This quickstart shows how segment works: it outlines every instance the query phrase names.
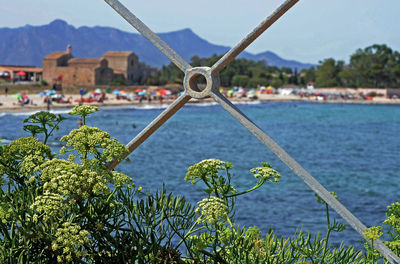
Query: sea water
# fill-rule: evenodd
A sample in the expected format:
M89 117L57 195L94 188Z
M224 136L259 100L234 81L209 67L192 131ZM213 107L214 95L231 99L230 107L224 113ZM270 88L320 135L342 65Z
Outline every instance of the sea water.
M236 222L241 225L249 226L256 225L265 233L272 227L277 235L290 236L294 234L295 228L308 232L326 232L326 222L325 207L317 203L313 192L273 154L223 109L215 104L189 104L179 111L130 155L131 162L122 162L116 169L131 176L137 185L153 192L161 189L164 184L167 191L184 196L194 204L203 198L202 186L195 186L183 181L188 167L204 159L215 158L233 163L232 181L239 191L252 187L256 181L248 170L258 166L262 162L268 162L283 175L279 183L267 183L261 188L237 200ZM373 105L361 104L286 102L257 102L250 104L239 104L238 108L243 112L280 145L328 190L337 192L338 200L367 226L381 225L385 218L386 206L399 200L400 174L400 105ZM164 110L167 105L105 108L87 118L87 125L96 126L108 132L122 143L126 144ZM0 134L3 144L29 134L22 130L23 121L30 113L0 113ZM69 110L55 110L54 112L68 117L48 143L56 150L62 146L58 139L77 126L78 117L66 115ZM348 226L346 230L332 237L334 245L344 241L346 245L353 245L361 249L361 236ZM344 223L338 215L332 213L333 217Z

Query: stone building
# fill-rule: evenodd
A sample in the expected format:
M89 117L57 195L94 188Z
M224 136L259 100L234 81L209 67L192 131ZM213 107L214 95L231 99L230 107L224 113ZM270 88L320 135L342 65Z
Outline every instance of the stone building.
M122 52L110 51L102 56L109 62L109 67L113 69L116 79L122 79L126 80L129 84L133 84L138 82L140 78L139 62L138 58L134 53L130 52Z
M43 60L43 79L51 84L62 78L62 85L68 87L87 86L104 85L108 85L114 80L119 79L126 80L128 84L134 84L138 83L143 75L152 74L149 70L143 71L140 66L137 56L132 52L118 52L112 51L108 52L101 58L74 58L72 55L72 49L69 44L65 52L54 52L47 56Z

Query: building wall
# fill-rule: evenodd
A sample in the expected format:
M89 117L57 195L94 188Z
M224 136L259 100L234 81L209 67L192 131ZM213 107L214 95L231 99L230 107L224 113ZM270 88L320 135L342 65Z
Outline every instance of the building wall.
M43 60L42 64L43 70L43 80L44 80L50 84L51 83L52 83L54 78L57 78L58 72L57 68L61 68L69 66L68 65L68 60L74 57L70 54L66 54L56 58L49 58L45 57Z
M55 52L51 54L43 59L43 79L53 85L55 78L62 74L62 85L66 87L104 85L108 85L115 79L125 79L130 85L138 83L142 76L150 76L157 70L153 68L144 68L140 67L138 58L133 52L109 52L99 59L83 59L73 58L72 53L71 54L72 49L69 45L66 52Z
M90 67L82 67L79 65L71 65L67 67L57 67L57 74L61 74L63 77L62 81L62 85L66 87L72 87L81 85L84 86L91 86L95 84L95 80L94 71L95 70Z
M113 69L106 67L100 67L95 69L95 85L108 85L113 81L114 77L114 73Z
M141 76L141 72L139 69L139 62L138 57L133 53L128 54L130 55L108 55L107 53L102 57L104 58L108 61L109 65L109 67L113 69L115 74L116 74L115 79L119 78L123 75L124 79L128 81L128 84L133 84L138 82Z
M87 86L102 85L106 85L111 83L113 79L113 70L108 67L106 60L102 60L101 63L70 63L68 67L57 67L57 74L62 74L63 78L62 82L63 86L71 87L76 86Z

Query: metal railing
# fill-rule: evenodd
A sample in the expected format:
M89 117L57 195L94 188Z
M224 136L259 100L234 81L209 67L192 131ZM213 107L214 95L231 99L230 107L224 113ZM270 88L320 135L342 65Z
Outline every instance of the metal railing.
M336 199L312 176L271 138L219 92L220 83L219 78L219 72L237 56L259 36L300 0L287 0L236 45L211 67L193 67L187 62L152 31L141 21L117 0L104 0L118 13L176 65L185 74L183 83L184 89L184 93L171 104L136 136L127 145L129 152L123 157L110 163L108 167L111 170L123 159L136 149L140 145L181 108L192 98L201 99L199 98L211 97L236 119L240 123L245 127L262 143L281 160L299 177L319 196L331 207L355 230L363 237L366 226ZM375 240L373 246L391 263L396 264L400 264L400 259L388 248L379 240ZM200 89L197 85L197 80L202 75L206 80L206 88Z

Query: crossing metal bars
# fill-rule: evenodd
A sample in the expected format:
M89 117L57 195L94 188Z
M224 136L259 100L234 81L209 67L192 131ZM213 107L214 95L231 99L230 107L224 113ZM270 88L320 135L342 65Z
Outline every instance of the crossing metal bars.
M145 37L180 69L185 73L183 84L184 88L184 93L170 105L143 130L127 144L128 154L115 160L109 164L108 168L111 170L124 158L132 152L139 146L192 98L200 98L211 97L236 119L240 123L245 127L263 144L280 159L318 195L330 206L355 230L363 237L366 226L358 219L336 199L313 177L271 138L227 99L219 93L219 72L237 56L249 45L293 6L300 0L286 0L270 15L211 67L193 67L171 48L123 5L117 0L104 0L130 24ZM391 264L400 264L400 259L378 239L373 245ZM206 80L206 86L203 90L197 87L197 79L202 75Z

